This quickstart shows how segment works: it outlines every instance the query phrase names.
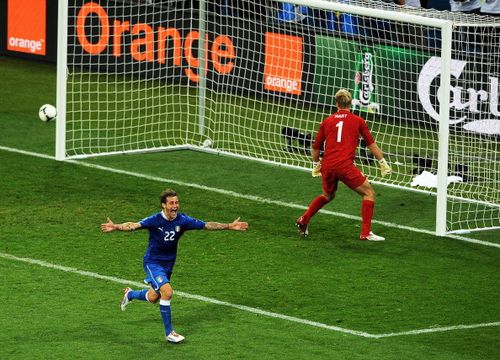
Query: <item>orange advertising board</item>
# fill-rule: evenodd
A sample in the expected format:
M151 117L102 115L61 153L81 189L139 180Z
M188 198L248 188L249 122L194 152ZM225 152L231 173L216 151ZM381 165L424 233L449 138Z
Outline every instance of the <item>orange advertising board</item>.
M8 0L7 7L7 50L20 52L39 55L46 55L46 0Z
M156 61L160 64L165 64L169 56L173 61L173 66L184 67L184 72L191 81L196 82L200 80L199 70L201 61L194 55L200 35L198 31L192 30L183 37L180 30L175 27L164 27L146 23L114 18L106 9L98 3L90 1L83 4L77 13L76 22L76 36L79 44L86 53L96 55L108 52L117 58L130 54L133 60L139 62L152 62ZM217 74L230 74L235 66L236 50L232 38L221 33L213 39L205 38L205 50L208 55L205 61L205 74L212 65L214 70ZM86 24L88 16L98 16L100 29L98 41L91 42L88 37ZM137 36L128 44L124 41L130 33ZM187 68L182 63L182 54L187 63ZM168 42L171 41L173 46L169 49ZM171 53L167 53L170 49Z
M303 55L303 41L302 37L267 32L265 35L265 56L264 79L264 89L279 92L297 95L301 95L302 91Z

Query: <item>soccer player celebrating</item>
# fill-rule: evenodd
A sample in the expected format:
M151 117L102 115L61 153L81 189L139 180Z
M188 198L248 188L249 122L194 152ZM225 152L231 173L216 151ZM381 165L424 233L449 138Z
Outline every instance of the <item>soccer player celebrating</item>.
M311 203L305 213L296 220L299 233L303 236L308 236L308 225L311 218L326 204L332 200L335 196L339 180L356 192L362 197L362 206L361 210L362 222L360 240L381 241L386 239L371 232L371 221L373 216L375 197L375 192L367 179L354 164L355 153L360 135L364 140L367 147L379 162L382 175L385 176L391 172L391 168L383 157L383 153L377 145L364 120L360 117L350 112L352 97L348 90L342 89L335 94L337 112L326 118L320 125L312 150L313 168L312 177L322 177L323 194L317 196ZM325 144L324 156L320 162L320 149Z
M122 312L132 300L146 301L150 303L155 303L159 300L160 310L166 333L166 340L173 343L178 343L184 340L183 336L176 333L172 328L170 303L173 293L173 289L170 283L172 273L176 259L178 242L185 231L192 230L232 230L243 231L248 228L248 223L239 221L239 218L228 224L201 221L179 212L179 199L177 193L170 189L166 189L160 196L162 211L154 214L138 222L128 222L120 224L115 224L108 218L108 222L100 225L103 232L122 231L133 231L139 229L147 229L149 233L149 243L143 259L143 268L146 274L144 282L150 285L150 289L134 290L128 288L124 289L124 295L120 305Z

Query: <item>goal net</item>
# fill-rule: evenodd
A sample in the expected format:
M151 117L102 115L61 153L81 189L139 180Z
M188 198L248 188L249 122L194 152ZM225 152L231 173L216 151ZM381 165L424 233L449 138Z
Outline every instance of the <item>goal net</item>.
M437 201L436 229L439 233L500 227L500 171L499 154L500 118L498 79L500 75L500 28L498 20L491 17L432 11L365 0L328 1L318 0L272 1L222 0L177 1L157 0L60 0L58 71L58 112L56 158L63 159L121 153L155 151L184 148L231 155L301 169L310 169L310 148L320 122L335 109L333 95L340 88L350 89L354 98L353 112L364 117L393 169L393 175L381 179L376 165L361 142L356 163L372 180L400 188L435 193Z

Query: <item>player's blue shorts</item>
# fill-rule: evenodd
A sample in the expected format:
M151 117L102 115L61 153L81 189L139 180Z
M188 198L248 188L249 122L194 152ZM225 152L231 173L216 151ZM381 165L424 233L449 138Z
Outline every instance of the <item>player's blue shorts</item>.
M174 264L172 261L157 261L153 262L144 262L143 267L147 277L143 280L146 284L150 284L153 289L158 293L161 286L169 282L172 275L172 271Z

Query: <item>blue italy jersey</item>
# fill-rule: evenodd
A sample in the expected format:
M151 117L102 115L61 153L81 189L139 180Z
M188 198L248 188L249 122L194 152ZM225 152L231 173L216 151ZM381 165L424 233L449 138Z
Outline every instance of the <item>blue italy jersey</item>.
M171 261L175 261L177 253L178 242L184 232L188 230L202 230L205 226L205 222L190 217L179 212L174 220L169 221L161 211L140 221L141 227L149 230L149 243L144 257L144 261L166 260Z

